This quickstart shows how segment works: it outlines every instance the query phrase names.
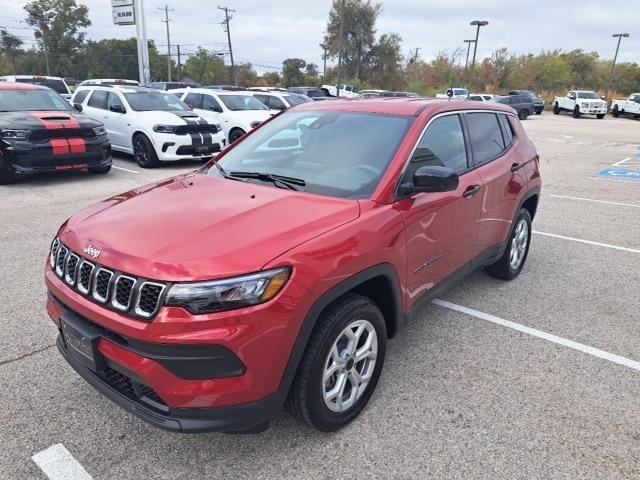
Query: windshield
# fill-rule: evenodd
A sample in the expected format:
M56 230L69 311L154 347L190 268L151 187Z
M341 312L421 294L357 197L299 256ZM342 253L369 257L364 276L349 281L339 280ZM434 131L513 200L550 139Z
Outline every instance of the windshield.
M294 106L311 101L311 100L301 96L295 95L283 95L283 98L292 106Z
M161 92L137 92L135 93L125 93L124 95L131 108L135 111L190 111L190 108L174 95Z
M274 174L303 180L307 185L299 189L316 194L344 198L368 198L375 190L394 156L414 118L410 117L367 113L327 111L309 112L288 111L261 127L220 158L219 165L227 172L254 172ZM208 175L221 177L222 173L214 166L207 171Z
M600 99L600 97L594 92L579 92L578 94L578 98L583 99Z
M62 94L68 94L70 93L66 85L63 80L30 78L18 78L15 82L22 83L26 83L40 85L45 86L50 88L56 92Z
M68 112L72 109L67 101L54 92L46 90L6 90L0 89L0 111L6 112L29 111L63 111Z
M453 91L454 95L459 96L463 95L466 96L468 95L468 90L464 89L454 89Z
M229 110L235 111L248 110L268 110L268 107L266 106L256 98L251 95L220 95L219 98Z

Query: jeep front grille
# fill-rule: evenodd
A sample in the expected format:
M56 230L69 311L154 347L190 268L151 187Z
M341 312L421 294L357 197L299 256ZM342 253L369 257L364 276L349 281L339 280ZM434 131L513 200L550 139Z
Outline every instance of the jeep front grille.
M157 313L162 304L163 295L167 288L167 284L133 276L108 268L92 262L72 251L57 238L52 242L50 256L50 265L55 274L69 286L90 300L105 307L131 316L149 320Z

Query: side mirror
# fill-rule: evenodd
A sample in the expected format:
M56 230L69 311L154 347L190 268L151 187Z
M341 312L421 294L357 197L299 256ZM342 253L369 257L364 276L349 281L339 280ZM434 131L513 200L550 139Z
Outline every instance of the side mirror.
M109 108L110 111L118 113L126 113L126 112L125 108L121 105L111 105Z
M73 106L73 107L76 111L81 112L83 111L83 107L82 104L78 103L74 103Z
M451 89L448 89L446 92L446 94L450 99L453 95L453 90Z
M423 166L416 171L413 175L413 192L440 192L451 191L457 189L459 184L459 178L457 173L450 168L438 166Z

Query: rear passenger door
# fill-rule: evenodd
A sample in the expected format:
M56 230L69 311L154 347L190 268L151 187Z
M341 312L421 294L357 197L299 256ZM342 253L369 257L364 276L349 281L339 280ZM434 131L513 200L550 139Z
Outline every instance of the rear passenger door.
M120 149L125 148L132 148L129 132L129 128L127 124L127 111L122 99L117 92L108 92L107 103L103 121L113 147ZM117 111L119 109L125 112Z
M470 260L474 254L480 216L482 183L479 173L472 168L471 153L465 133L462 115L457 113L448 113L433 119L419 141L403 174L401 183L412 182L413 173L423 166L429 165L449 167L459 174L459 185L456 190L447 192L419 193L396 203L405 223L407 252L407 283L409 299L411 304L449 277L466 274Z
M520 158L516 145L518 141L514 134L516 130L510 123L519 121L512 115L490 112L473 112L464 114L473 153L473 163L482 179L483 186L482 199L482 209L478 233L476 256L485 257L499 251L507 240L522 192L527 183L524 165L524 159Z

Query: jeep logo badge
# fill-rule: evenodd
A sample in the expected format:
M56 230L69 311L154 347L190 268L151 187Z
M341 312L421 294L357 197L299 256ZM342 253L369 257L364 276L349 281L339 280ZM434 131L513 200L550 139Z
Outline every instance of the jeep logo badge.
M96 258L101 254L101 251L96 248L92 245L91 244L84 248L84 253L91 257L95 259Z

